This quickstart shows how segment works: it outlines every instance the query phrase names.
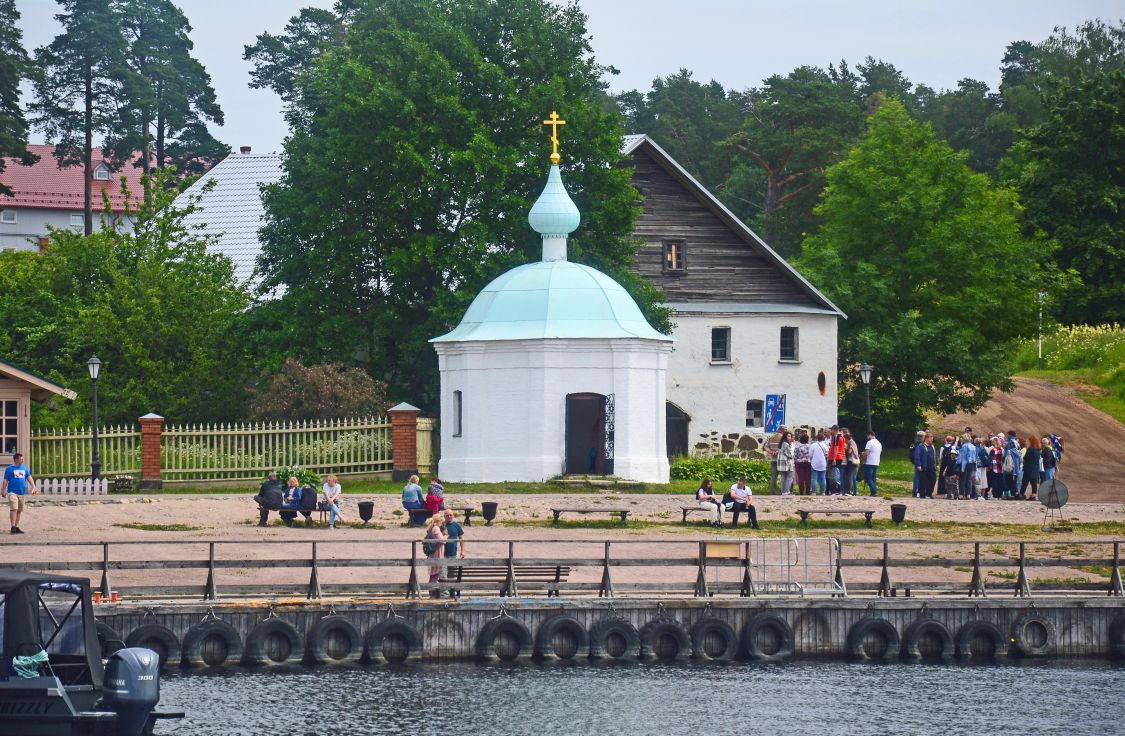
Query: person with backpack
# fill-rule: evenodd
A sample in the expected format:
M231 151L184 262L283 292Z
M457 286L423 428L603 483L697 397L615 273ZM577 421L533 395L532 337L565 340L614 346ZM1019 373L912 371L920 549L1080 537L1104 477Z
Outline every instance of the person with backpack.
M839 494L843 489L846 460L846 441L842 429L834 424L831 428L831 433L828 444L828 457L827 480L830 493Z
M843 495L857 496L857 477L859 468L860 456L857 444L849 430L845 428L843 431L846 443L846 462L843 486L841 491Z
M824 495L827 491L826 475L828 444L823 429L817 433L815 441L809 445L810 466L812 479L812 491L817 495Z
M966 434L962 436L959 448L960 484L957 493L957 497L964 500L975 499L977 495L975 484L978 455L974 444L970 435Z
M933 446L933 433L924 431L922 441L916 445L912 456L916 476L918 480L918 498L932 498L936 479L937 460L935 448Z
M448 536L443 529L443 517L439 514L434 514L427 522L427 529L422 546L422 550L427 559L434 560L442 560L444 548ZM441 598L441 590L433 586L440 581L443 570L442 564L428 566L428 579L431 587L430 598Z
M1015 431L1008 431L1008 437L1005 447L1005 456L1003 461L1002 470L1005 476L1005 491L1004 498L1008 500L1016 498L1018 489L1019 477L1022 470L1021 448Z
M923 444L926 433L924 430L917 430L914 441L910 446L908 452L908 457L914 459L917 448ZM925 496L920 493L920 486L921 474L917 467L918 463L914 462L915 468L913 475L912 497L924 498Z
M1056 473L1057 463L1057 458L1050 437L1045 437L1041 439L1042 448L1041 453L1041 458L1043 470L1041 477L1041 482L1048 480L1054 479Z
M1001 500L1005 491L1005 484L1003 468L1005 453L1000 436L993 436L991 440L991 447L987 450L988 455L987 470L988 492L993 500Z
M1041 447L1039 438L1033 435L1026 440L1028 445L1023 456L1023 476L1018 496L1022 500L1036 500L1039 485L1041 456ZM1031 490L1030 495L1026 495L1026 489L1030 484Z

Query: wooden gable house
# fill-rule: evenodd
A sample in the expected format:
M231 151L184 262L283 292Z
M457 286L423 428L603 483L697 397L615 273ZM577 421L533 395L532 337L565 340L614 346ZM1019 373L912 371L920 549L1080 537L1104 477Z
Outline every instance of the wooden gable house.
M673 313L675 347L668 368L667 405L669 455L709 449L732 452L755 444L749 441L780 425L830 425L836 421L837 320L847 316L732 213L648 136L627 135L622 151L631 157L634 168L633 183L644 200L634 233L643 241L635 261L635 271L662 290Z

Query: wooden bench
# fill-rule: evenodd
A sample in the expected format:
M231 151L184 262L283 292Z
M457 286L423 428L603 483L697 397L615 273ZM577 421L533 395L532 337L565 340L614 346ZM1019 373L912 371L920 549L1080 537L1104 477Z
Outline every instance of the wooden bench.
M856 515L861 514L865 516L867 528L872 528L872 518L876 511L869 509L841 508L843 509L831 508L822 508L804 509L798 508L797 510L800 516L802 525L808 526L808 517L812 514L835 515Z
M470 506L451 506L447 505L445 510L451 510L457 512L462 512L464 516L463 526L471 526L471 516L476 507ZM430 516L428 509L413 509L409 511L411 523L422 525Z
M460 586L465 583L490 584L498 584L500 597L510 595L507 589L508 573L508 566L459 566L449 565L445 575L439 582L443 588L457 586L450 588L456 597L460 597ZM571 567L559 565L515 565L513 571L517 587L522 584L533 584L537 587L546 587L549 597L557 597L559 593L559 584L567 581Z
M686 525L688 515L696 512L709 514L711 510L704 509L698 506L681 506L682 516L682 523Z
M550 508L553 515L553 524L558 525L562 513L570 513L591 514L602 513L615 514L619 515L621 523L626 523L629 512L629 509L617 508Z

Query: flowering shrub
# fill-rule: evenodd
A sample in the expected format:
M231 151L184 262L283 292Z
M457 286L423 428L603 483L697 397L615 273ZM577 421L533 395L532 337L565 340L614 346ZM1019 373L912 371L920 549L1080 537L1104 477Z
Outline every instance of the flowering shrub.
M1096 326L1080 325L1061 327L1049 334L1043 336L1043 368L1051 370L1070 370L1092 368L1118 372L1125 363L1125 328L1117 324L1105 324ZM1025 341L1018 353L1016 360L1017 368L1023 370L1037 368L1037 346L1035 338Z
M296 476L301 486L310 486L318 489L322 482L320 475L311 470L296 466L280 467L275 471L283 484L287 483L289 477Z

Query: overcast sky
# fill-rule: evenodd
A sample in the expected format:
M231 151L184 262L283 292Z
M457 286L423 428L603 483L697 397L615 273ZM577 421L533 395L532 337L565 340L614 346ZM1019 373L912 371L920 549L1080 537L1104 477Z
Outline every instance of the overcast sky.
M609 81L612 90L649 89L654 78L690 68L699 81L717 80L726 87L740 90L757 85L765 78L805 64L821 66L844 59L853 65L869 55L894 63L914 83L924 83L936 89L949 88L965 77L983 80L994 88L999 83L999 67L1006 45L1015 40L1041 41L1058 25L1070 27L1096 16L1113 23L1124 15L1122 0L928 0L792 0L788 2L740 0L581 0L597 60L621 71ZM264 31L278 33L301 6L331 7L333 0L177 0L192 24L196 55L210 73L227 122L214 135L232 146L251 145L256 152L279 150L287 132L279 100L270 92L248 88L249 65L241 59L243 47ZM59 10L53 0L17 0L27 50L49 43L59 29L51 17Z

